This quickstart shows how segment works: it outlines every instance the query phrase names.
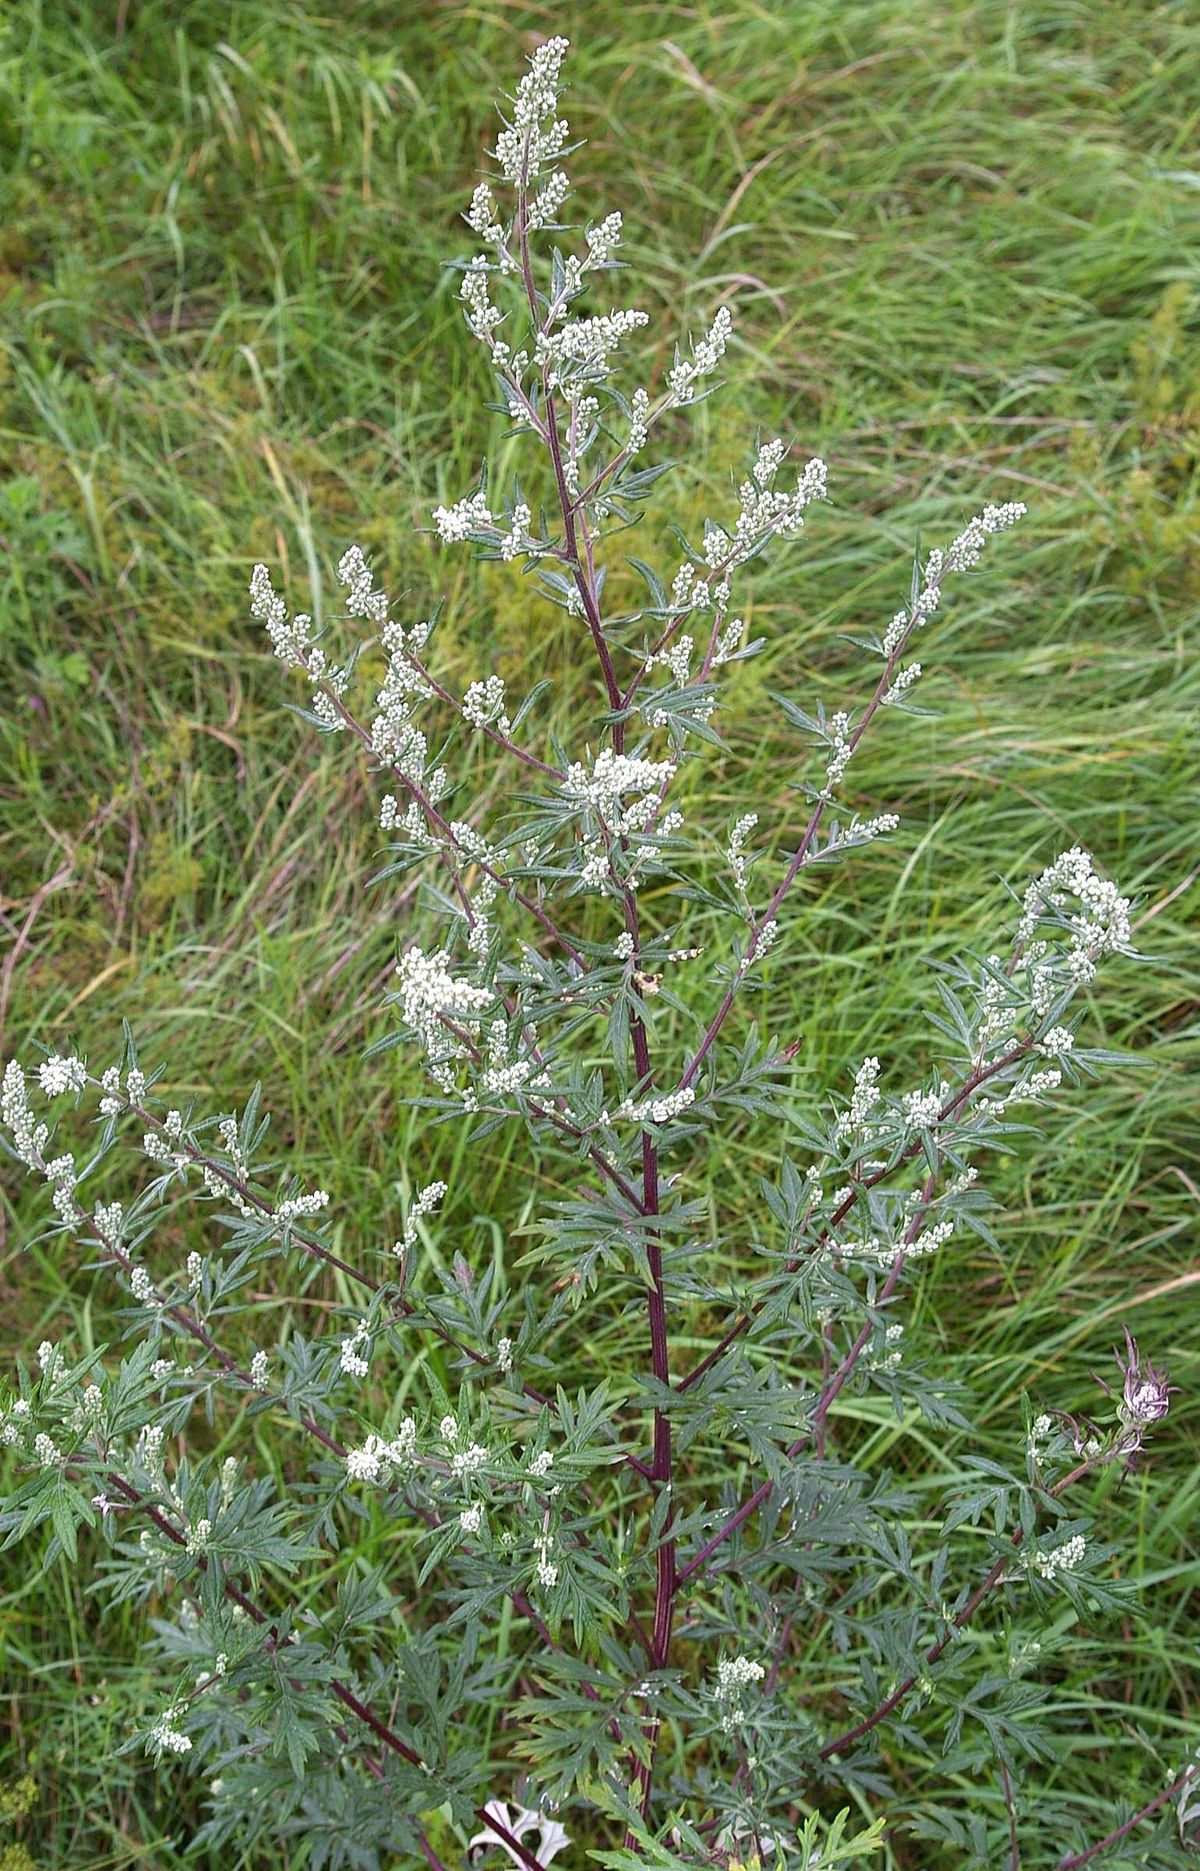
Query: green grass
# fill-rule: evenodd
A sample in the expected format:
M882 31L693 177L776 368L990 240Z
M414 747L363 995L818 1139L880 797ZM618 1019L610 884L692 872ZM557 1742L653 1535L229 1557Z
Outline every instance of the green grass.
M360 1065L406 906L365 888L377 848L368 775L340 746L329 755L283 707L296 698L244 613L253 559L281 567L297 604L356 538L416 615L446 595L442 653L452 678L496 666L520 686L529 651L563 678L562 731L587 699L568 629L499 570L440 553L415 529L506 448L444 266L470 239L458 221L492 130L491 94L541 32L570 33L576 199L625 214L632 267L617 289L652 312L647 373L731 291L739 318L726 389L674 437L687 464L662 505L690 523L721 511L759 423L828 458L833 496L796 551L756 576L751 619L773 648L737 677L738 723L717 778L722 819L750 797L783 838L797 817L797 752L764 702L769 687L838 705L860 691L859 659L838 633L887 618L904 596L914 534L940 540L987 499L1025 499L1031 517L948 602L922 646L935 722L888 721L852 771L855 804L904 815L898 838L809 893L771 976L770 1025L802 1040L816 1088L868 1049L896 1060L933 992L926 960L990 941L1013 884L1076 838L1143 903L1148 964L1109 969L1096 996L1095 1027L1139 1059L1063 1105L999 1187L1008 1202L1001 1261L968 1247L932 1271L916 1296L909 1337L992 1398L981 1428L997 1452L1015 1445L1022 1386L1047 1403L1083 1408L1126 1320L1182 1387L1148 1465L1105 1509L1152 1612L1145 1625L1076 1633L1054 1661L1066 1706L1085 1683L1105 1700L1042 1784L1106 1831L1115 1790L1149 1800L1188 1741L1196 1684L1197 1339L1196 966L1196 623L1200 600L1199 21L1186 4L1131 0L794 0L642 5L124 4L23 0L0 24L0 127L8 200L0 235L0 645L0 901L5 939L0 1015L7 1052L69 1037L104 1062L128 1017L179 1097L226 1109L261 1077L282 1152L332 1193L350 1239L395 1207L395 1182L443 1173L462 1143L419 1136L398 1054ZM100 1623L84 1579L14 1554L1 1563L9 1779L28 1768L39 1794L21 1836L40 1865L174 1867L198 1813L194 1788L113 1753L152 1696L132 1615ZM10 1182L0 1212L0 1292L9 1358L51 1329L103 1342L107 1301L74 1257L25 1247L34 1205ZM471 1257L508 1253L525 1208L516 1143L498 1134L445 1233ZM722 1215L752 1212L762 1144L734 1136L719 1170ZM909 1433L861 1403L865 1457L905 1467ZM828 1670L819 1632L796 1641L815 1690ZM335 1290L314 1279L300 1301L310 1316Z

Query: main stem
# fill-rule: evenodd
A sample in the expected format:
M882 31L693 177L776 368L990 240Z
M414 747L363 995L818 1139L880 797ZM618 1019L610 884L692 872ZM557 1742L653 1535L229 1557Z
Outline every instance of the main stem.
M669 1662L676 1584L676 1548L674 1539L668 1536L659 1546L656 1558L656 1593L649 1662L652 1669L665 1669ZM670 1388L669 1346L661 1242L651 1234L646 1248L652 1283L646 1290L653 1374L659 1386ZM659 1490L672 1487L672 1435L669 1415L660 1407L655 1407L651 1480ZM651 1132L642 1132L643 1208L647 1215L659 1214L659 1185L657 1151ZM659 1728L658 1718L650 1717L644 1733L650 1750L645 1761L636 1765L643 1820L648 1817ZM640 1017L630 1022L636 1070L641 1085L649 1086L651 1069L646 1028ZM636 907L633 911L636 938Z
M600 666L609 708L613 712L612 733L614 753L624 753L625 739L621 692L604 630L598 601L594 548L583 503L576 503L568 484L554 398L547 369L542 382L545 432L563 525L565 549ZM656 1558L656 1593L648 1663L653 1670L665 1669L669 1662L676 1583L675 1541L668 1537L660 1544ZM646 1288L652 1371L659 1386L670 1387L669 1345L661 1243L652 1232L646 1249L652 1283ZM530 254L527 197L523 187L518 196L517 227L521 272L532 328L544 331L553 312L542 321ZM659 1491L672 1486L672 1441L669 1415L660 1407L655 1407L650 1482ZM646 1128L641 1135L643 1217L657 1217L660 1211L658 1155L653 1133ZM635 1795L644 1819L649 1814L659 1723L652 1716L645 1725L646 1759L633 1761ZM637 1082L644 1096L653 1082L648 1036L644 1019L636 1012L629 1021ZM640 936L636 897L627 887L623 892L626 931L632 940L634 958L640 951ZM632 1835L626 1836L627 1848L636 1846Z

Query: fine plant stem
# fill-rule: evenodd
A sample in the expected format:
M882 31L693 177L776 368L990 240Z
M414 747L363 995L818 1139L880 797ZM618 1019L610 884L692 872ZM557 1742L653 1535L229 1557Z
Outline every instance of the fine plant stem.
M362 1723L383 1746L414 1767L421 1767L421 1757L342 1680L335 1677L327 1682L331 1694ZM109 1473L109 1483L128 1504L145 1513L162 1535L178 1548L186 1549L186 1538L154 1504L145 1500L138 1490L116 1473ZM494 1816L481 1807L474 1816L499 1835L529 1871L542 1871L539 1860ZM244 1591L227 1578L223 1583L224 1595L258 1627L270 1631L271 1617ZM202 1556L199 1562L201 1569L208 1569Z
M256 1193L248 1183L225 1165L196 1148L186 1139L172 1139L173 1147L181 1149L195 1167L207 1169L265 1218L273 1218L276 1212L270 1203ZM291 1225L287 1237L306 1254L336 1268L371 1293L377 1294L385 1290L385 1285L327 1248L304 1229ZM435 1318L423 1314L412 1302L400 1294L396 1303L400 1315L430 1328L449 1346L480 1367L489 1367L492 1361L483 1353L465 1343ZM162 1120L139 1103L131 1100L126 1107L142 1122L162 1135L167 1134ZM542 1393L530 1388L527 1394L538 1404L549 1402Z
M1005 1764L1000 1762L1000 1777L1009 1826L1010 1844L1010 1871L1020 1871L1020 1854L1015 1803L1011 1777Z
M485 1353L468 1344L433 1315L425 1313L401 1292L395 1300L395 1316L431 1330L449 1347L481 1369L491 1368L492 1361ZM265 1218L276 1214L270 1203L258 1195L248 1183L222 1163L199 1150L185 1139L172 1139L172 1146L183 1151L195 1167L207 1169ZM291 1225L287 1237L305 1253L338 1269L374 1295L384 1291L386 1286L328 1249L302 1228ZM163 1121L143 1105L131 1100L126 1106L144 1125L166 1135ZM523 1380L521 1391L533 1403L557 1411L557 1400ZM639 1473L647 1473L645 1465L633 1452L626 1452L623 1459ZM622 1189L641 1212L640 1197L621 1179ZM132 1264L121 1254L120 1261L127 1268ZM238 1372L249 1385L249 1375Z
M881 1183L893 1174L901 1162L911 1161L921 1154L921 1144L918 1140L904 1150L897 1163L863 1177L854 1183L849 1194L833 1213L828 1224L807 1251L814 1255L830 1240L833 1231L850 1213L863 1194ZM984 1067L979 1068L938 1112L937 1125L943 1124L958 1111L971 1095L1026 1054L1036 1040L1030 1038ZM743 1312L727 1330L719 1341L679 1383L678 1389L684 1393L702 1378L749 1328L762 1309L762 1302L756 1309ZM802 1260L796 1256L785 1264L785 1273L791 1275L799 1269Z
M559 506L563 522L565 547L602 673L610 709L617 711L621 706L621 695L593 589L590 584L580 552L575 507L568 489L562 455L555 402L548 381L548 369L542 375L545 435L551 458ZM517 230L522 277L532 328L543 329L529 243L528 201L524 188L517 195ZM623 724L617 720L613 725L614 746L619 753L623 748Z
M600 615L595 572L594 550L583 508L576 511L564 470L555 399L545 370L542 379L545 435L549 448L566 549L599 663L608 702L616 717L612 724L613 750L619 755L624 749L623 701ZM660 1543L656 1557L656 1587L649 1664L652 1669L665 1669L669 1662L676 1581L675 1544L669 1537ZM658 1385L670 1388L669 1345L661 1245L653 1233L648 1237L647 1256L651 1280L646 1293L653 1375ZM517 196L517 231L522 275L530 319L534 329L545 329L541 316L528 239L528 201L523 188ZM662 1408L655 1408L651 1476L656 1489L669 1490L673 1482L670 1418ZM642 1215L652 1217L659 1213L658 1154L652 1131L642 1130ZM629 1022L638 1088L644 1095L654 1083L645 1020L636 1011ZM639 1802L644 1819L649 1813L659 1723L651 1717L647 1724L647 1760L634 1759L632 1767L640 1788ZM626 925L635 958L640 949L637 907L631 890L623 892Z
M830 1407L852 1375L873 1333L873 1324L869 1317L857 1334L844 1358L823 1384L810 1427L786 1449L787 1459L792 1460L811 1438L820 1439ZM767 1479L722 1524L678 1573L680 1587L702 1568L715 1551L753 1516L772 1493L775 1485ZM907 1249L916 1239L927 1216L935 1187L937 1172L936 1166L925 1181L918 1203L875 1303L876 1312L886 1304L896 1290L907 1261ZM974 1075L945 1109L948 1113L961 1106L979 1085L1028 1048L1014 1048L992 1067Z
M1176 1798L1200 1771L1195 1764L1190 1764L1164 1789L1120 1826L1080 1853L1066 1855L1059 1862L1058 1871L1073 1871L1089 1862L1126 1837L1142 1823Z
M562 771L519 744L492 723L484 722L480 730L489 741L501 748L520 763L560 784L564 778ZM437 680L421 660L410 653L406 653L406 660L434 695L453 710L456 715L462 716L462 705L446 687Z
M242 1178L223 1164L183 1140L172 1140L184 1152L195 1167L208 1170L265 1218L275 1218L276 1210ZM336 1268L372 1294L383 1292L386 1285L343 1259L301 1228L290 1225L287 1238L308 1255ZM482 1368L492 1363L483 1353L466 1344L435 1319L422 1314L412 1301L400 1294L397 1301L397 1315L431 1328L449 1346ZM142 1122L165 1136L165 1127L161 1119L141 1105L131 1102L127 1108ZM545 1404L549 1400L540 1392L531 1388L526 1392L534 1402Z
M534 919L548 936L578 965L583 966L583 958L560 928L548 915L540 904L517 886L509 883L493 866L473 853L465 851L460 837L418 782L400 766L390 763L390 769L415 799L430 826L439 834L438 850L451 869L453 886L468 926L473 925L475 916L458 867L450 858L451 850L461 854L466 862L476 865L490 880L507 893ZM315 685L326 698L347 730L372 754L374 750L370 733L345 705L341 697L324 681Z
M294 1411L282 1393L264 1392L255 1384L251 1373L243 1368L230 1356L196 1316L183 1307L167 1303L162 1310L185 1332L206 1348L224 1372L238 1381L249 1392L275 1404L325 1450L340 1460L346 1457L346 1447L305 1413ZM515 1609L530 1622L543 1642L556 1651L562 1649L524 1595L514 1590L508 1593ZM116 1242L96 1227L113 1263L130 1273L134 1264ZM594 1701L599 1699L593 1685L585 1681L581 1685L584 1694ZM438 1525L437 1518L418 1506L416 1511L431 1525ZM649 1473L640 1462L631 1457L639 1471ZM619 1740L620 1732L614 1719L613 1728Z
M817 800L800 840L766 908L753 926L745 962L752 962L766 925L772 923L805 864L823 819L828 799L823 795ZM851 754L857 749L892 684L897 667L919 622L919 614L913 611L906 628L889 656L869 702L848 741ZM701 1065L713 1046L735 1002L742 978L741 972L734 975L697 1048L679 1080L679 1089L685 1089L693 1083Z
M935 1664L955 1637L966 1625L997 1584L1003 1580L1012 1561L1007 1554L1001 1554L960 1610L949 1623L943 1636L932 1644L923 1655L922 1669ZM822 1760L830 1759L868 1734L894 1711L916 1685L922 1672L918 1671L911 1674L867 1716L823 1747L818 1756ZM1056 1501L1096 1465L1092 1459L1086 1459L1046 1491L1048 1497ZM1019 1526L1011 1534L1011 1544L1015 1548L1023 1544L1024 1532Z

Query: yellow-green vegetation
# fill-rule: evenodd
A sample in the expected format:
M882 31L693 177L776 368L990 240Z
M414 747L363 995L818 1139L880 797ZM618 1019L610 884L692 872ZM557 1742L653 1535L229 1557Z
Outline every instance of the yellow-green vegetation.
M764 824L796 822L798 751L767 690L843 705L861 658L839 633L884 623L905 595L914 537L949 538L985 500L1027 502L1030 516L928 631L921 699L938 717L888 720L856 760L847 800L903 815L896 837L810 887L797 937L772 965L769 1025L801 1044L815 1093L867 1050L883 1056L935 998L929 968L1011 920L1003 897L1076 839L1139 900L1145 967L1113 970L1090 1018L1132 1060L1062 1107L995 1187L1006 1199L1001 1259L969 1241L929 1270L908 1329L927 1355L992 1395L971 1455L1017 1443L1022 1388L1042 1406L1087 1411L1124 1321L1182 1389L1142 1471L1113 1490L1105 1524L1152 1610L1145 1625L1079 1631L1055 1671L1104 1695L1110 1718L1041 1770L1048 1812L1062 1790L1107 1832L1116 1796L1149 1801L1194 1743L1200 1169L1196 1151L1198 782L1196 625L1200 606L1200 16L1179 0L653 0L652 5L386 4L384 0L21 0L0 18L0 133L7 197L0 233L0 930L4 1054L70 1042L100 1067L117 1057L124 1016L176 1102L231 1109L261 1077L278 1153L331 1196L350 1242L390 1212L420 1114L396 1109L413 1073L402 1052L359 1062L383 1024L380 987L411 904L367 888L380 844L369 774L341 744L327 752L284 706L299 700L246 615L250 566L263 558L294 602L334 606L331 566L354 539L413 616L444 595L446 679L496 667L519 693L531 660L564 676L558 729L569 742L574 627L501 569L443 553L418 528L510 447L478 412L490 389L443 263L469 248L461 222L493 123L495 73L514 73L539 34L569 33L577 193L626 217L629 296L652 312L649 332L700 330L729 296L739 316L722 393L681 424L673 513L685 525L722 512L760 424L829 461L832 501L813 514L802 545L756 577L751 622L773 647L741 673L721 782L721 826L750 800ZM134 1611L96 1620L81 1568L37 1573L24 1554L0 1558L4 1820L18 1831L0 1865L181 1866L203 1789L120 1748L154 1704ZM34 1188L8 1178L0 1208L0 1289L7 1363L51 1331L85 1347L118 1337L79 1251L37 1245ZM518 1133L498 1130L443 1233L449 1252L517 1261L525 1216ZM756 1204L761 1147L732 1131L721 1171L722 1214ZM861 1461L905 1467L906 1426L869 1398L879 1423ZM461 1136L422 1139L421 1175L451 1174ZM798 1617L792 1641L820 1687L825 1637ZM303 1465L258 1419L255 1460ZM310 1332L330 1290L314 1277L297 1303ZM578 1382L594 1381L605 1347L580 1344ZM180 1259L203 1222L196 1211L178 1225ZM271 1864L306 1864L301 1838Z

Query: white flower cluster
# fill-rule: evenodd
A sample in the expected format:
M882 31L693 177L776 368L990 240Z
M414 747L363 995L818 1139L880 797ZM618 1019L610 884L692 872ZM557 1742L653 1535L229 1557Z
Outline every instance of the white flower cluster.
M144 1266L136 1265L131 1268L129 1277L132 1294L139 1304L161 1308L165 1302L157 1293L151 1277Z
M1032 1460L1036 1462L1040 1460L1053 1433L1054 1425L1052 1417L1048 1414L1042 1413L1035 1418L1030 1427L1027 1440L1028 1452Z
M1050 1551L1032 1551L1028 1558L1028 1566L1046 1580L1052 1583L1059 1573L1075 1571L1085 1557L1086 1541L1082 1535L1076 1535Z
M429 831L424 811L419 802L414 799L403 810L395 795L387 794L380 801L379 824L384 831L400 831L410 844L432 851L436 846L436 841Z
M394 1243L393 1252L399 1259L412 1252L416 1245L420 1221L437 1208L447 1192L447 1183L439 1180L431 1183L419 1192L409 1210L405 1223L402 1237Z
M313 685L311 709L326 730L338 732L348 725L337 703L349 686L350 668L331 664L317 642L311 616L299 612L288 622L285 602L274 592L267 567L256 563L250 584L251 616L265 623L276 654L287 666L301 669ZM339 578L350 554L347 554L339 567ZM359 603L364 599L360 586Z
M432 517L442 540L447 543L459 543L475 535L488 536L493 526L493 516L487 504L485 492L481 489L472 495L465 497L450 507L440 505L434 509Z
M1070 919L1084 945L1105 954L1128 944L1131 934L1129 899L1121 897L1115 885L1096 876L1091 855L1076 845L1056 859L1026 891L1023 916L1017 930L1017 941L1028 941L1048 906L1062 910L1072 895L1079 900L1083 913Z
M353 1335L341 1341L339 1363L342 1371L357 1378L365 1378L369 1370L370 1336L368 1325L364 1319L359 1325Z
M38 1077L42 1091L50 1097L71 1091L82 1092L86 1083L86 1069L79 1057L53 1054L43 1061L38 1068Z
M909 1259L918 1259L932 1254L952 1236L955 1230L955 1223L949 1219L936 1223L920 1232L913 1241L904 1249Z
M922 664L918 661L914 661L899 672L890 686L880 698L882 706L890 706L903 698L915 685L922 673Z
M597 756L590 769L581 763L572 763L568 770L563 788L565 794L592 808L609 829L619 834L638 830L645 821L641 802L647 799L657 800L658 795L675 771L675 762L660 762L616 753L607 747ZM633 804L627 807L622 803L626 794L636 795Z
M254 1206L239 1186L235 1186L221 1174L217 1165L203 1158L198 1165L203 1180L210 1194L215 1198L228 1202L243 1216L250 1217L256 1213ZM217 1130L224 1151L228 1159L228 1169L231 1177L242 1183L248 1181L249 1167L242 1152L237 1121L233 1116L225 1116L218 1121Z
M693 400L698 385L708 376L712 375L723 356L732 330L732 315L728 306L722 305L718 310L706 336L695 345L692 360L679 359L668 374L668 385L675 402L685 404Z
M510 516L510 530L500 539L501 558L506 562L511 562L521 554L537 554L538 542L530 532L532 514L527 502L518 502L513 506Z
M643 667L647 673L659 666L667 668L678 686L685 686L689 680L694 644L692 635L684 634L660 652L649 655Z
M443 1025L443 1018L461 1024L472 1034L478 1033L479 1015L493 1002L492 990L451 974L446 955L427 954L415 946L405 951L397 965L402 1021L417 1040L431 1053L445 1053L452 1057L462 1057L464 1048L455 1044Z
M161 1485L165 1474L162 1448L164 1433L161 1425L147 1424L140 1430L136 1445L136 1458L143 1468Z
M716 1693L719 1700L732 1700L737 1698L746 1684L763 1680L766 1671L761 1663L743 1656L738 1656L730 1659L722 1659L718 1664L718 1684Z
M458 1479L463 1479L478 1472L487 1463L488 1453L484 1446L475 1441L463 1448L455 1450L452 1455L450 1465L452 1475Z
M752 966L762 961L768 954L780 935L780 925L777 918L771 917L764 921L755 931L745 954L741 959L739 965L739 972L744 973Z
M890 833L896 829L901 821L899 815L894 813L883 813L864 821L854 819L846 832L846 843L865 843Z
M990 972L982 977L978 992L977 1042L981 1057L1010 1038L1016 1011L1011 1003L1013 990L1002 968L1000 956L990 955L987 959Z
M941 576L943 570L952 572L970 569L978 564L988 537L1010 529L1027 513L1024 502L1009 502L998 505L988 504L980 516L975 516L951 544L944 555L944 568L940 563L936 567L937 576ZM937 555L931 554L931 562ZM926 583L930 582L927 571Z
M6 1064L0 1098L0 1116L11 1134L14 1149L19 1158L29 1168L40 1171L44 1169L43 1153L49 1138L49 1125L36 1122L28 1099L24 1071L15 1059Z
M258 1350L253 1354L250 1365L250 1380L254 1389L265 1392L269 1385L269 1356L265 1350Z
M504 313L491 301L489 289L489 265L485 256L475 256L465 272L460 290L467 325L474 336L491 345L495 329L503 321Z
M528 204L526 217L530 231L554 225L569 193L570 183L567 175L562 169L553 172Z
M102 1116L108 1117L117 1115L126 1108L126 1101L121 1095L121 1076L119 1068L114 1065L105 1069L101 1076L101 1085L102 1095L99 1101L99 1111Z
M649 396L645 389L639 387L633 394L630 404L630 430L626 445L626 453L631 457L639 453L644 446L647 439L651 417Z
M535 1575L537 1583L545 1590L552 1590L558 1583L560 1574L558 1565L549 1559L549 1549L552 1543L552 1536L545 1532L535 1538L534 1545L536 1556Z
M557 160L565 147L569 131L568 123L556 116L562 62L570 43L564 36L554 36L538 48L530 59L530 68L518 85L511 121L497 138L495 157L507 181L522 190L547 166Z
M428 739L414 719L415 706L430 693L429 683L415 658L428 639L429 622L419 622L407 630L396 620L388 620L384 624L379 638L388 658L383 680L376 694L370 728L371 749L380 762L391 766L414 790L419 789L430 804L436 804L449 788L449 778L442 767L427 773ZM432 842L424 826L424 812L410 810L405 827L416 842ZM399 810L393 798L380 815L385 829L396 822Z
M191 1524L186 1535L186 1551L193 1555L202 1555L207 1551L213 1530L211 1519L201 1518Z
M28 1432L31 1407L27 1399L19 1398L14 1400L0 1427L0 1444L7 1447L14 1447L21 1443Z
M330 1199L327 1191L319 1189L312 1192L281 1200L275 1210L275 1220L285 1226L299 1220L313 1216L327 1207Z
M1076 845L1061 855L1028 887L1016 936L1028 967L1030 997L1035 1014L1046 1014L1066 987L1072 991L1094 979L1098 958L1117 952L1130 952L1132 937L1131 903L1113 883L1097 876L1091 855ZM1072 934L1065 957L1047 953L1047 944L1032 941L1037 926L1053 910ZM1068 913L1071 897L1077 900L1080 910Z
M937 1088L929 1091L915 1091L903 1093L900 1101L909 1124L915 1129L928 1129L937 1123L942 1109L949 1099L951 1088L947 1080L942 1080Z
M180 1705L171 1705L161 1716L148 1737L148 1746L159 1760L164 1754L183 1755L191 1751L192 1741L177 1725L183 1711Z
M613 1114L613 1120L662 1126L671 1122L694 1104L696 1095L694 1087L686 1087L675 1091L637 1101L626 1097Z
M337 568L338 581L348 590L347 611L349 616L366 618L381 625L387 621L388 600L384 591L375 589L372 575L361 548L356 544L349 547L342 556Z
M268 568L263 564L255 564L250 584L251 616L265 625L276 655L288 666L306 669L308 654L313 642L311 615L299 614L289 623L286 604L273 588Z
M535 360L546 372L548 386L552 389L568 382L575 386L601 379L608 372L610 355L633 331L649 324L649 314L633 307L565 322L553 332L539 331L535 341Z
M750 1684L761 1682L766 1674L763 1664L744 1656L736 1656L720 1660L717 1667L717 1682L714 1693L715 1700L723 1706L722 1727L728 1732L743 1725L746 1718L743 1703L743 1693Z
M352 1481L388 1484L394 1471L406 1472L416 1461L417 1426L413 1418L405 1417L394 1439L386 1440L373 1433L368 1436L364 1444L347 1452L345 1463L348 1478Z
M508 735L511 723L504 710L505 698L504 679L497 674L471 683L464 694L461 706L462 715L467 722L479 730L492 725L502 734Z
M475 233L490 244L495 245L504 241L504 231L497 219L497 211L490 187L487 182L481 181L474 190L469 208L464 218Z
M803 525L803 516L806 506L827 496L827 465L819 458L811 458L800 473L795 487L790 493L774 487L774 481L786 453L786 443L776 439L760 448L751 477L741 485L739 492L740 508L732 543L733 556L739 560L747 556L765 535L773 533L786 537L795 535Z
M739 892L745 892L747 865L754 860L745 853L745 843L750 833L759 823L757 812L750 812L739 818L731 829L727 851L727 858Z
M503 1097L527 1085L537 1070L536 1062L530 1055L509 1059L510 1041L510 1030L506 1020L498 1019L491 1022L489 1027L486 1065L479 1077L479 1090L483 1095Z
M61 1221L76 1227L87 1218L75 1195L77 1178L73 1153L65 1152L47 1162L43 1153L49 1141L49 1126L36 1121L28 1098L24 1071L15 1059L6 1064L0 1096L0 1118L11 1133L14 1152L28 1168L41 1174L52 1187L53 1206Z
M184 1136L184 1125L182 1115L178 1110L169 1110L155 1128L150 1128L143 1134L142 1149L149 1160L170 1167L183 1178L193 1162L193 1151ZM151 1124L156 1123L149 1113L145 1113Z
M619 211L612 211L600 223L589 228L586 233L587 257L583 264L585 268L596 268L604 266L608 261L612 252L620 242L623 222Z
M864 1059L856 1074L849 1108L837 1118L834 1130L835 1139L842 1141L857 1131L864 1130L869 1135L868 1120L878 1104L881 1096L878 1084L880 1065L878 1057L870 1056Z
M881 646L883 656L890 661L911 633L922 626L939 606L942 582L947 573L968 570L978 563L988 537L1010 529L1027 511L1023 502L987 506L981 514L972 518L948 548L931 550L924 569L922 588L911 608L898 611L891 621ZM887 699L896 699L894 682Z
M679 568L672 582L670 597L671 607L676 613L685 614L691 611L704 611L715 607L719 610L729 601L729 582L725 581L714 586L711 574L698 577L695 565L687 560ZM711 544L716 538L716 530L710 529L706 534L706 544Z
M124 1217L123 1205L117 1200L106 1204L97 1204L93 1212L93 1220L98 1234L110 1246L118 1245L121 1237Z
M838 711L829 719L828 738L832 752L826 768L826 782L821 796L826 800L830 799L844 776L854 750L850 737L849 716L845 711Z

